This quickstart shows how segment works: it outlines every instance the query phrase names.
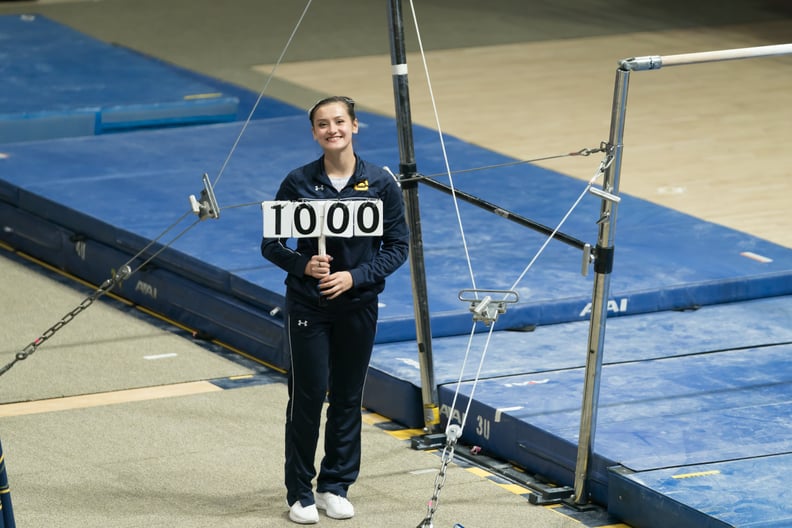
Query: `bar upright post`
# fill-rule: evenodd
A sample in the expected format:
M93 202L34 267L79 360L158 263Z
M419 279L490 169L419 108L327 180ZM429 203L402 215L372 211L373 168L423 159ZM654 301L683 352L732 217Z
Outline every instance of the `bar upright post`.
M592 298L592 307L589 332L578 448L574 485L574 503L585 504L589 500L588 473L595 435L606 322L611 270L613 266L615 225L618 205L618 201L603 198L599 220L598 239L595 251L594 272L595 270ZM611 126L608 148L612 159L604 172L603 191L618 197L622 150L622 144L630 71L621 68L617 70L614 94Z
M430 321L418 194L417 167L415 159L411 117L406 55L404 40L401 0L389 0L389 20L390 24L392 73L400 156L400 176L405 205L405 212L410 230L410 261L418 354L421 373L421 382L424 422L426 433L434 433L439 423L439 402L433 369Z

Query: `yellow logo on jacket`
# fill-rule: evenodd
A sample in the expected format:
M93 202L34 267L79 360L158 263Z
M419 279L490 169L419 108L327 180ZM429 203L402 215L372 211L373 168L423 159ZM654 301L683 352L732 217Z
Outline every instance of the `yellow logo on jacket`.
M369 188L368 181L366 180L362 180L364 181L359 182L354 186L354 190L357 191L367 191Z

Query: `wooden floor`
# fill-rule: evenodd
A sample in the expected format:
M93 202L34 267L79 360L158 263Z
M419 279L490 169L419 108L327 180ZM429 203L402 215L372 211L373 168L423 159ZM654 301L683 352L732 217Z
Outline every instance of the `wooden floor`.
M792 186L792 150L787 143L792 134L792 56L685 66L631 74L624 142L621 191L791 247L790 193ZM408 54L413 122L445 132L517 159L527 160L594 147L608 139L617 61L622 58L726 49L792 42L792 23L788 19L757 24L635 33L426 52L426 69L419 53ZM389 54L278 64L277 76L310 90L351 94L362 107L394 116ZM560 172L587 180L597 171L599 156L537 163ZM435 118L425 71L429 72L437 113ZM256 70L268 75L274 64L256 66Z

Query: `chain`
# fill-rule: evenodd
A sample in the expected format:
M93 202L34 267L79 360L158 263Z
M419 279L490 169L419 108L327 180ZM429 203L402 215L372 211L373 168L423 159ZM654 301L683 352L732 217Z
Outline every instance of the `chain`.
M455 448L459 437L461 436L462 429L459 425L455 424L448 427L447 436L445 445L441 457L441 467L435 479L433 495L428 504L426 516L416 528L433 528L433 518L439 504L439 496L447 477L447 470L449 463L453 460Z
M129 264L142 255L159 240L179 224L192 211L187 211L177 220L167 228L156 238L152 240L125 264L121 265L118 271L114 270L112 278L105 280L99 288L84 300L75 308L64 316L35 340L26 346L22 351L18 352L13 360L0 369L0 377L9 370L19 361L26 359L35 352L38 347L50 338L58 331L90 306L96 300L107 293L116 285L120 283L142 268L165 250L172 246L176 241L187 233L206 217L200 217L172 238L169 242L145 259L136 269L132 270ZM216 206L214 210L219 211Z
M14 366L19 361L25 360L36 351L39 346L40 346L90 306L100 297L106 294L116 285L131 275L131 269L126 264L118 271L114 273L112 278L107 280L95 291L89 296L82 301L72 310L65 315L57 322L45 331L36 339L30 343L21 351L16 354L14 359L0 370L0 377Z
M586 157L591 155L595 153L604 152L608 152L608 145L606 141L601 142L599 147L591 149L589 148L584 148L576 152L569 153L568 156L582 156Z

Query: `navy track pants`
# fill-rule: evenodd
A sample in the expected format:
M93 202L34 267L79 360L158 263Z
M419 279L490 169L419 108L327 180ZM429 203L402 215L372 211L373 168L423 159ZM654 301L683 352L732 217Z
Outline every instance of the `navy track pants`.
M317 481L317 492L327 492L346 497L348 488L358 478L361 456L361 415L362 395L375 336L379 304L375 299L355 311L336 312L328 309L287 302L288 311L287 336L291 354L291 365L288 380L289 396L285 432L285 481L288 505L300 500L303 507L314 503L312 481L316 474L314 463L319 435L322 410L327 395L328 403L324 441L324 453Z

